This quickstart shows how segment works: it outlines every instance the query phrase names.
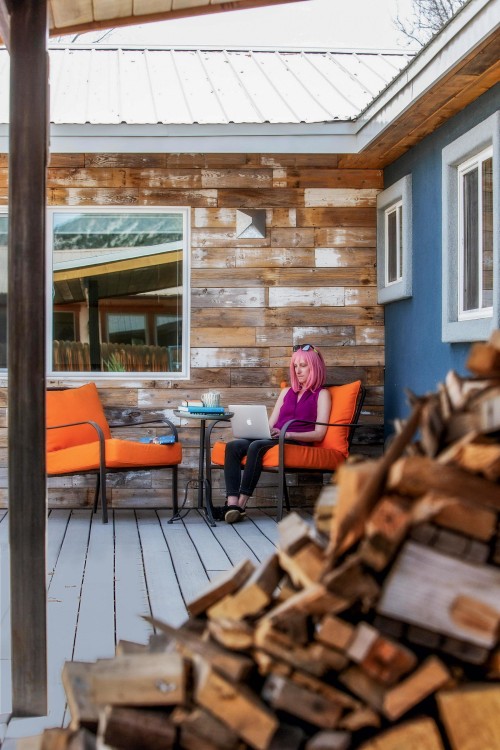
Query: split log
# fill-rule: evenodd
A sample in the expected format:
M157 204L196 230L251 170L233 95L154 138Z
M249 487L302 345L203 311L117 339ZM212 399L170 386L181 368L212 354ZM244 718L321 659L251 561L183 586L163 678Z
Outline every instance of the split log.
M254 565L248 560L243 560L233 568L217 577L211 585L198 597L187 604L187 609L190 615L194 617L200 615L222 598L227 595L232 593L241 587L254 571Z
M322 643L332 648L342 651L346 651L353 638L355 630L354 626L347 622L333 615L327 615L320 620L316 627L315 638Z
M436 657L430 657L408 677L390 690L384 696L382 708L384 714L389 720L394 721L398 719L426 698L451 682L451 675L443 663Z
M363 622L358 624L346 653L349 658L360 666L366 673L386 686L390 686L396 683L402 676L415 668L417 664L417 658L413 652L401 645L383 636L375 628Z
M500 445L496 444L472 443L463 446L456 457L456 461L459 466L467 471L484 475L490 482L496 482L500 477Z
M451 615L456 597L465 596L478 599L481 603L496 609L500 600L500 570L492 566L473 564L441 553L409 540L405 545L384 583L381 596L376 606L377 612L386 616L489 649L494 647L496 639L491 633L472 629L457 621Z
M194 694L196 702L233 730L255 750L268 750L273 736L278 728L279 723L276 717L264 703L248 688L244 685L236 685L225 679L219 674L204 660L198 660L195 672L195 687Z
M478 343L472 345L466 362L466 366L468 370L476 375L483 377L500 377L500 350L491 343Z
M451 691L440 691L437 695L437 702L440 716L445 727L452 750L466 750L466 748L500 748L500 686L483 683L478 683Z
M321 728L332 729L336 727L342 712L342 707L330 701L323 696L298 685L291 680L280 676L270 675L265 682L262 692L263 697L274 709L292 713L307 722Z
M205 748L211 744L219 750L239 750L242 744L238 734L232 729L209 712L198 707L190 711L178 706L171 715L172 724L179 727L182 746L192 744L197 741L199 747Z
M175 705L184 702L186 693L186 667L180 655L175 653L165 653L163 654L137 654L118 657L112 660L103 660L97 661L90 673L91 699L98 705L161 706Z
M211 619L217 619L238 620L257 615L263 611L271 601L272 594L277 587L282 576L282 572L278 560L278 555L274 554L265 561L235 593L227 595L207 609L207 616Z
M71 718L70 728L76 730L80 727L87 728L92 731L96 732L99 719L99 708L95 703L91 694L91 674L94 667L93 663L73 662L65 662L62 672L62 682L65 689L66 696Z
M387 566L405 537L412 523L412 515L410 511L410 502L405 498L397 496L383 496L375 507L367 521L364 536L360 544L359 553L365 563L379 572Z
M300 587L307 587L315 583L319 582L325 566L325 554L323 549L318 545L312 542L308 542L299 549L293 556L281 551L279 553L279 561L282 569L286 571L295 586Z
M430 519L432 523L444 528L452 530L477 540L488 541L492 538L496 531L497 521L497 514L492 510L465 503L457 498L431 491L422 496L414 505L412 509L412 516L415 523Z
M409 722L405 723L381 733L377 737L361 746L360 750L444 750L444 746L439 731L435 722L430 718L422 718Z
M215 644L205 641L200 637L186 629L177 629L155 618L144 616L145 620L177 642L182 652L191 656L198 655L206 659L225 676L234 681L240 681L245 679L252 669L253 663L249 657L229 652Z
M126 707L107 706L101 711L98 735L106 745L121 750L169 750L174 747L176 736L176 729L169 720L168 714L149 710L143 710Z
M311 528L296 512L292 512L283 519L278 526L278 530L279 548L289 555L293 555L304 545L311 539Z
M456 467L440 464L427 457L416 457L400 458L390 469L388 480L388 488L396 491L403 495L418 497L430 491L434 491L446 495L459 498L463 501L471 504L500 510L500 487L481 477L475 476L464 470Z
M315 734L307 743L304 750L348 750L351 746L351 736L350 732L342 731L323 731Z
M373 507L382 494L388 472L393 463L400 457L412 438L419 425L420 416L425 400L420 400L413 406L412 413L402 429L401 433L396 436L382 458L375 462L366 462L362 464L366 469L360 469L364 474L354 496L352 494L352 487L344 496L344 501L339 491L339 502L332 533L331 543L329 549L329 560L330 564L341 554L351 547L362 535L365 522ZM340 470L344 469L347 465L343 465Z

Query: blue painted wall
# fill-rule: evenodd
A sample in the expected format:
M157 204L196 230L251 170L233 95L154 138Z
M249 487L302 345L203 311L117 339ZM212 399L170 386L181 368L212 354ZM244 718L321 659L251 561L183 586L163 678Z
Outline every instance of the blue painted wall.
M385 389L385 410L386 430L391 433L391 420L407 416L409 409L404 391L406 387L418 395L435 391L438 383L443 382L447 372L452 369L463 375L467 374L465 363L469 348L469 344L450 344L441 342L442 289L441 280L442 221L441 190L442 149L451 142L499 109L500 105L500 83L491 89L399 159L384 170L384 185L388 187L407 174L412 174L413 216L413 298L386 304L385 311L386 353Z

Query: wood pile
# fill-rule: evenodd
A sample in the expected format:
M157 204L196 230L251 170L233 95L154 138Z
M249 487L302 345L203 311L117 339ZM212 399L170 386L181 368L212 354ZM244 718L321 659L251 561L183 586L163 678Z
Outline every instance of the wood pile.
M257 568L246 560L214 583L189 606L190 619L178 630L152 619L156 632L148 646L121 643L115 659L64 665L63 678L72 719L69 729L47 730L41 740L42 750L93 748L215 750L349 750L492 750L500 747L500 547L498 529L500 503L500 334L496 332L488 343L473 346L468 362L471 379L450 372L436 393L417 398L410 393L411 413L379 461L349 461L338 471L335 505L328 488L325 501L318 503L315 529L294 512L279 523L279 551Z

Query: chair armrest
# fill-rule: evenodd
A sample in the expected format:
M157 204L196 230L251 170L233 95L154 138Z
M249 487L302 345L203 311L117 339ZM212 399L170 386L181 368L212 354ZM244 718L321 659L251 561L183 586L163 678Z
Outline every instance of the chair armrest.
M223 422L228 428L230 425L230 421L227 419L218 419L216 420L211 420L209 425L206 427L205 436L205 447L207 462L210 458L211 446L211 437L212 431L216 424Z
M156 424L160 423L165 425L169 427L174 436L176 442L178 442L178 432L176 426L168 418L164 417L164 418L153 419L139 420L127 423L109 423L109 428L124 428L140 426L151 424Z

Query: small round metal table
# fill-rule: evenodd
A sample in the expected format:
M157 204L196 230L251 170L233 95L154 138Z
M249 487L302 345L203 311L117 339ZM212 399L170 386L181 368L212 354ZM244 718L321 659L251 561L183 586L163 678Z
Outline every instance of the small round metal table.
M175 410L174 415L181 419L198 420L200 428L199 453L198 478L189 480L186 485L184 500L180 508L168 522L171 523L182 518L188 513L195 508L184 508L190 483L197 483L198 500L197 505L197 509L203 510L207 519L211 526L216 526L213 516L213 509L211 499L211 489L208 485L205 468L206 462L206 426L207 422L229 421L234 413L227 411L217 414L194 412L187 412Z

